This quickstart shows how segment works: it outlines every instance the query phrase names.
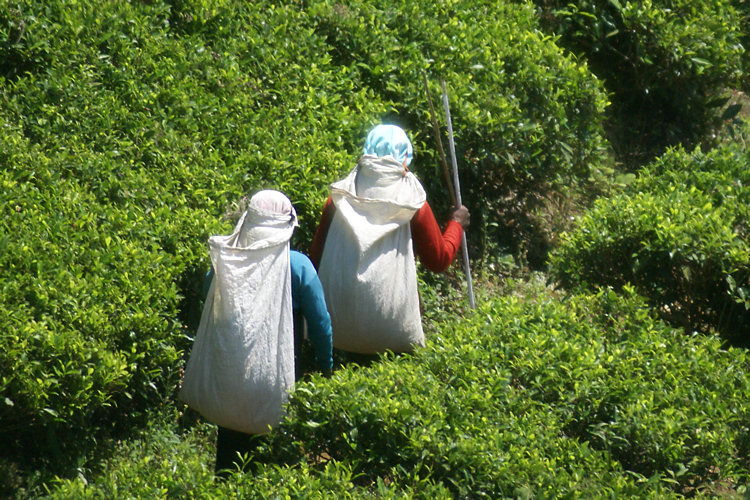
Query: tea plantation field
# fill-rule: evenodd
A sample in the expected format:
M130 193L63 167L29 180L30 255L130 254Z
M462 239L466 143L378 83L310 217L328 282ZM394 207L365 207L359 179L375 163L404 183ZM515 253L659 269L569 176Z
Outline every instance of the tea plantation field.
M0 497L104 498L479 497L746 497L750 463L748 354L750 342L750 129L747 124L747 30L750 8L745 0L651 1L446 0L256 1L222 0L0 0ZM367 368L341 366L329 380L313 374L295 388L285 422L258 449L255 471L219 482L212 477L215 429L175 399L201 310L203 277L209 266L207 238L232 228L231 214L243 196L269 187L287 193L301 218L291 246L307 252L330 184L353 168L370 127L386 121L406 128L415 146L414 171L440 221L450 208L422 76L435 99L442 78L448 85L464 201L473 215L468 241L477 281L478 309L467 309L458 263L441 276L419 271L429 345L411 356L387 357Z
M270 435L256 455L254 472L234 474L222 483L212 476L213 426L173 413L152 422L137 438L117 447L100 472L56 483L51 497L189 497L208 498L237 495L251 498L340 496L345 498L396 497L430 498L569 497L600 498L711 496L742 499L746 494L750 379L746 376L750 360L744 349L722 349L719 339L702 336L689 337L654 318L649 308L630 291L562 297L537 278L527 282L510 282L499 290L480 287L477 311L448 312L436 304L430 315L428 346L411 356L384 359L367 368L349 366L336 371L330 380L315 376L297 386L289 407L288 419Z

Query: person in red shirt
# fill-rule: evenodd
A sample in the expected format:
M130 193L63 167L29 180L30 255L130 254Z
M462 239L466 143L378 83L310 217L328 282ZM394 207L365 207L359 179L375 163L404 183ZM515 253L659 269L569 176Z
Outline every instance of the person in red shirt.
M405 132L395 125L378 125L368 135L360 160L347 178L332 185L331 192L323 210L310 253L310 258L318 270L325 259L326 244L333 227L345 226L346 214L356 213L350 225L356 226L357 217L371 220L378 219L378 223L389 224L398 216L410 215L407 234L410 238L413 252L428 270L441 273L452 263L459 249L464 228L469 224L470 215L466 206L452 207L447 224L441 229L431 208L426 200L423 188L408 168L413 156L412 146ZM330 290L331 287L341 287L339 280L322 277L329 307L332 311L334 345L348 360L368 363L384 350L375 345L352 346L343 337L351 336L352 324L344 320L338 321L341 326L337 329L337 317L348 314L346 310L352 308L351 304L341 304L337 313L336 295L346 297L348 291ZM359 207L378 204L380 212L375 216L358 213ZM329 260L335 260L321 274L331 275L337 272L335 258L329 255ZM411 345L424 343L420 324L419 331L413 335ZM405 352L411 349L397 343L385 350ZM381 305L357 303L356 308L361 312ZM413 282L416 289L416 270L412 267L414 276L403 276L404 280ZM346 250L352 252L361 251L363 237L359 235L359 250L353 247ZM395 206L394 219L388 219L388 207ZM385 315L397 316L392 307L386 307ZM336 217L340 205L346 212L343 217ZM336 259L342 256L341 250L337 248ZM373 328L372 336L377 336L377 328ZM363 263L358 268L362 273ZM362 280L361 275L354 283ZM392 320L387 316L384 321Z

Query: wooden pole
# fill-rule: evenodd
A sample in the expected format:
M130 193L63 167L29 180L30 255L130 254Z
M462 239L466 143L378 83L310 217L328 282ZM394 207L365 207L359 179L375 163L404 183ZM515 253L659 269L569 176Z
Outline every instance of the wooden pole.
M457 161L456 157L452 123L446 86L444 79L441 78L441 83L443 100L443 104L445 109L448 132L449 145L453 170L453 183L455 190L455 199L457 208L462 205L460 190ZM475 304L471 273L469 261L468 249L466 239L466 234L463 230L461 244L463 255L463 263L466 276L469 298L470 307L474 310Z
M427 76L424 70L422 70L422 74L428 102L430 110L430 114L434 132L437 143L446 185L450 195L452 204L455 206L459 206L453 186L447 164L438 123L436 118L436 114L428 84Z

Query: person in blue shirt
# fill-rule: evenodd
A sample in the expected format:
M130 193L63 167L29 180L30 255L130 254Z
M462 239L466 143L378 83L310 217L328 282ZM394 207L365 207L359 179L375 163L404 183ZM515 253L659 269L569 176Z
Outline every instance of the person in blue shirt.
M331 321L326 305L323 289L315 268L307 256L295 250L290 250L291 289L293 312L294 336L295 379L299 380L310 368L304 364L304 354L307 338L311 343L317 368L327 377L331 374L333 366ZM255 449L259 442L258 435L249 434L218 426L215 472L221 476L238 465L239 455L247 455ZM252 198L261 208L279 213L294 210L286 196L274 191L262 191ZM215 271L211 269L204 280L203 293L205 300Z
M333 364L332 355L332 333L331 322L325 300L323 289L316 270L308 256L291 249L290 256L295 342L295 373L297 380L303 375L306 367L302 366L301 353L306 332L313 347L317 366L325 376L330 376ZM305 333L305 322L307 326Z

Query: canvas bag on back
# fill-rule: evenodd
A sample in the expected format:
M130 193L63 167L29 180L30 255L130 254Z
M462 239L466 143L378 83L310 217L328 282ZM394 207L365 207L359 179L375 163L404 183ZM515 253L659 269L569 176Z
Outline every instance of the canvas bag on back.
M282 407L294 382L294 355L289 243L296 220L286 216L264 214L250 208L242 217L231 235L210 237L209 242L214 274L178 397L212 423L237 431L256 434L268 432L282 418ZM250 242L241 241L245 224L252 226L262 224L261 235Z
M364 155L347 177L331 185L331 197L336 209L327 235L319 268L319 272L332 322L334 348L361 353L406 352L424 344L410 222L416 212L425 203L425 192L418 180L393 158Z

